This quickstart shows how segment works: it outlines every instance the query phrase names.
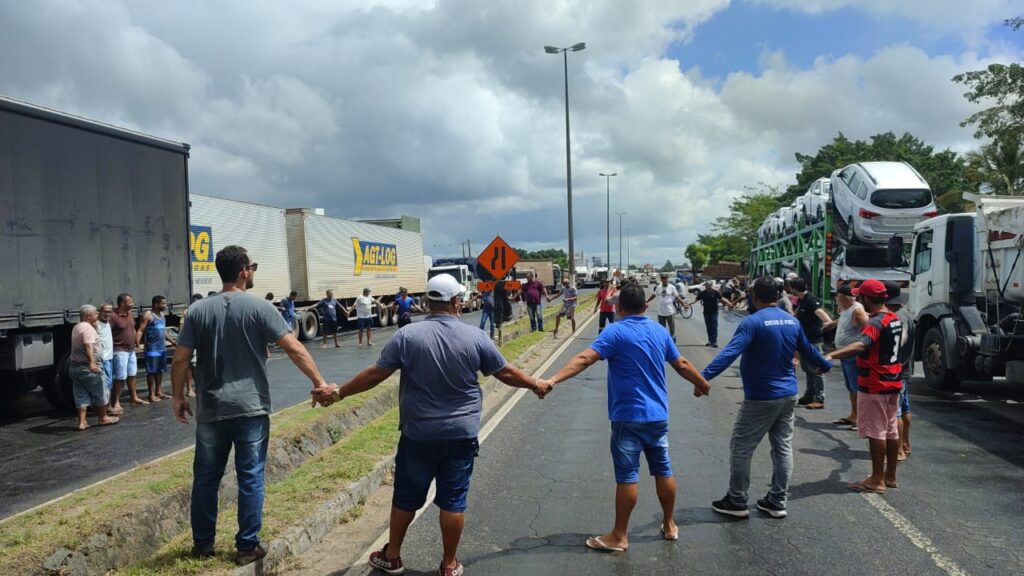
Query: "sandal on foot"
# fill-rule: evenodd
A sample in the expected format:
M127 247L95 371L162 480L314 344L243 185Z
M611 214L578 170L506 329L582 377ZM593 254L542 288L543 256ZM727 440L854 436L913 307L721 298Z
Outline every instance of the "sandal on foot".
M670 541L675 541L679 540L679 532L677 528L674 534L670 535L663 529L665 528L659 528L660 534L663 540Z
M876 488L866 485L861 482L854 482L847 485L850 490L861 493L869 493L884 494L887 490L884 488Z
M586 539L586 546L591 549L608 552L625 552L626 548L611 546L602 541L601 536L594 536Z

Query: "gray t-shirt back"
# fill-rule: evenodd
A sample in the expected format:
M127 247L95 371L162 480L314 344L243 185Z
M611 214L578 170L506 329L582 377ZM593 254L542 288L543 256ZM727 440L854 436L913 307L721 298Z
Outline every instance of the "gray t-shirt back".
M272 303L243 292L223 292L192 304L179 336L178 343L196 351L195 379L197 396L197 421L203 423L243 417L270 415L271 407L266 361L267 345L278 340L291 330Z
M395 333L382 350L377 365L383 368L400 370L399 408L401 433L417 441L450 440L475 438L479 431L483 394L477 379L478 371L488 376L503 369L506 363L496 346L482 330L464 323L453 315L430 315L423 321L408 325Z

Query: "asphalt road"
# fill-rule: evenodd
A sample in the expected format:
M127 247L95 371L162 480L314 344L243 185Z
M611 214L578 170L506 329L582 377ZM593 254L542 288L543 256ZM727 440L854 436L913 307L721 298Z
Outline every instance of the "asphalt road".
M689 383L671 374L671 454L679 487L676 518L681 528L681 541L668 543L659 539L660 512L651 480L645 475L631 525L631 548L622 555L586 550L584 538L609 531L612 522L614 483L609 453L604 366L601 362L542 401L526 395L482 446L474 477L460 557L469 575L770 574L936 574L963 575L1024 573L1024 524L1019 520L1024 509L1024 389L1007 384L968 384L960 394L935 393L918 380L911 383L913 456L898 472L901 487L882 496L856 494L846 489L846 483L867 477L870 466L865 440L830 422L847 413L848 404L839 373L827 377L828 407L822 411L798 410L795 443L795 467L787 520L774 520L754 510L749 520L735 520L715 514L709 504L727 491L730 430L742 395L736 366L714 381L710 398L694 399ZM436 508L431 507L411 528L402 557L410 574L435 573L441 556ZM676 327L683 354L702 368L716 352L701 345L706 339L700 314ZM766 442L755 455L751 501L766 493L771 471ZM548 373L589 344L596 332L596 321L569 347ZM732 313L721 315L722 343L726 342L740 317ZM347 566L319 567L323 573L341 573ZM365 573L365 564L349 572Z
M0 422L0 519L194 444L195 424L181 425L173 417L169 400L147 406L131 406L126 391L123 398L125 413L117 425L106 427L93 426L85 432L76 431L76 417L58 413L46 401L39 389L19 399ZM339 338L342 347L322 349L319 342L309 344L308 348L324 376L331 382L343 382L376 361L381 346L397 328L373 329L375 347L357 346L355 331L344 331ZM268 361L273 408L280 410L308 400L310 383L280 350L276 350ZM465 322L478 324L480 312L462 315ZM138 384L141 397L146 398L146 383L143 375ZM163 390L170 395L170 378L166 374Z

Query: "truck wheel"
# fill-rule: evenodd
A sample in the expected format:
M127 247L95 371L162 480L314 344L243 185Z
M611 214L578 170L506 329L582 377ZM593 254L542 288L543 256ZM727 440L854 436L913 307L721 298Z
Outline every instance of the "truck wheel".
M40 383L47 401L59 411L69 413L75 411L75 404L73 394L73 386L68 369L70 352L64 354L57 363L53 378L43 379Z
M319 331L319 319L316 313L311 311L307 311L301 316L299 326L301 340L312 341L317 338Z
M955 390L960 387L961 380L958 371L947 369L945 359L946 354L942 332L938 327L932 327L925 335L923 340L922 361L926 379L929 384L943 390Z
M376 327L382 327L387 325L388 319L388 313L386 308L378 305L377 309L377 313L375 318L374 323Z

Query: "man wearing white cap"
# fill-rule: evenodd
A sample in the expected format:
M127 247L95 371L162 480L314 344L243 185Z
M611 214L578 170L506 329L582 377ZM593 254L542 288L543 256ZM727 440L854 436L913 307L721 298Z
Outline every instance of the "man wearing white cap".
M371 288L364 287L361 295L356 297L355 303L357 319L358 339L359 345L362 345L364 332L365 330L367 346L372 346L371 335L371 330L373 323L373 305L383 306L380 302L371 296Z
M425 504L431 481L436 483L435 505L439 506L443 556L438 573L444 576L461 576L463 568L456 555L464 524L464 515L474 460L479 448L477 440L482 404L482 393L476 374L492 375L509 386L530 389L542 398L550 390L550 386L507 364L495 345L483 331L456 318L465 290L450 274L439 274L427 282L428 316L422 321L407 326L395 333L383 348L376 364L364 370L333 393L314 393L314 399L324 405L371 389L401 369L399 395L399 425L401 432L395 463L394 493L391 507L389 543L371 555L370 565L390 575L404 574L405 569L401 559L401 549L406 532L416 513Z

